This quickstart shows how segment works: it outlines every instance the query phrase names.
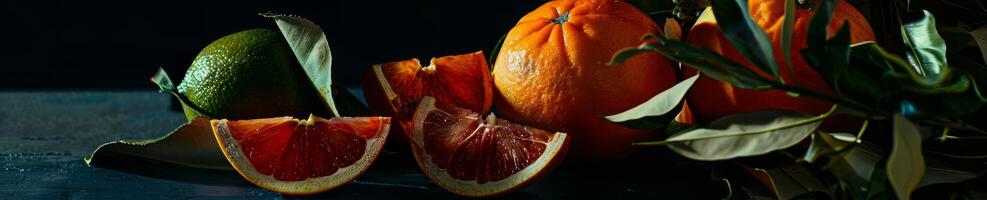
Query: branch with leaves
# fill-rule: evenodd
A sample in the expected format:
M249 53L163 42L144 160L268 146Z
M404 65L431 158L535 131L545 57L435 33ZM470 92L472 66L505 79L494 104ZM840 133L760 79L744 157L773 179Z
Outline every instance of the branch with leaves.
M765 110L729 115L699 126L687 128L660 141L639 143L635 145L662 145L687 158L706 161L722 160L761 155L789 148L809 137L811 145L799 161L822 166L849 165L868 165L870 173L884 172L884 176L865 176L865 181L840 179L841 175L851 174L863 176L858 173L841 171L839 167L822 167L836 177L835 185L855 185L840 191L827 191L829 195L845 194L847 198L859 199L882 198L869 194L866 188L887 185L891 192L887 194L906 200L923 182L927 168L922 141L937 131L943 139L956 136L946 135L952 129L977 130L972 134L983 134L976 126L963 121L982 112L981 108L987 99L980 89L987 86L987 68L976 62L954 58L946 52L947 42L937 29L935 18L929 11L911 12L900 19L901 46L905 47L903 57L889 52L876 42L850 44L850 23L844 23L832 37L827 38L827 28L837 4L836 0L820 0L810 21L806 39L807 47L800 52L806 63L820 75L837 95L828 95L799 86L797 77L786 80L780 75L784 70L792 70L791 52L783 51L783 64L776 61L773 48L764 31L752 18L744 0L711 0L711 9L724 36L753 67L745 66L716 52L678 40L677 31L667 31L672 23L665 22L666 35L651 34L644 37L645 44L619 51L613 57L609 65L616 65L640 53L657 52L688 67L698 70L700 74L685 80L648 101L627 111L604 118L627 127L641 129L659 129L675 125L674 116L680 112L682 99L700 75L730 84L737 88L760 90L781 90L800 98L814 98L834 103L833 109L823 115L813 116L790 110ZM853 115L865 119L859 134L829 133L817 129L824 119L839 114ZM781 43L782 49L791 49L796 1L790 0L785 3ZM875 162L848 162L862 146L890 150L887 155L879 155ZM869 137L891 146L881 147L864 140L863 135L872 119L890 127L871 131L890 130L891 134L886 133ZM771 76L761 76L754 68ZM883 167L877 167L878 163L886 163Z

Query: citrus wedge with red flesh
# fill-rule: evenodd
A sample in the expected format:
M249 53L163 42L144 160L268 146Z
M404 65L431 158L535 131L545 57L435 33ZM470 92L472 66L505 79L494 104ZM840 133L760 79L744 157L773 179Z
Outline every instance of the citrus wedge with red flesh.
M350 182L365 171L380 153L389 129L390 117L341 117L325 119L310 115L307 120L285 117L231 121L225 119L211 121L213 131L222 150L227 159L244 178L258 186L284 194L310 194L324 192Z
M553 133L535 128L512 123L502 119L497 119L492 114L484 118L479 114L470 110L436 102L434 98L424 97L414 113L412 135L413 152L419 165L430 179L442 188L458 195L477 197L490 196L507 193L520 188L547 172L564 157L569 140L565 133Z
M489 113L493 100L493 82L486 59L481 51L468 54L447 56L432 59L430 65L423 67L418 59L412 59L375 65L371 69L364 80L364 94L371 110L380 115L392 115L396 117L395 122L401 123L402 129L397 129L407 135L410 131L410 122L414 109L420 99L425 96L433 96L441 103L459 106L481 113Z

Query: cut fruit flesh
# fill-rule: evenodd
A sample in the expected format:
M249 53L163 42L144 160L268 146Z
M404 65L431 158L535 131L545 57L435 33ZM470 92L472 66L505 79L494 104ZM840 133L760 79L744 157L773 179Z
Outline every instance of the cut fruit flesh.
M365 97L371 109L379 115L394 115L397 119L395 124L399 124L406 135L410 133L410 121L417 102L424 96L433 96L440 102L467 108L480 113L486 113L490 110L493 99L493 82L485 57L481 51L469 54L432 58L430 66L422 67L419 60L413 59L374 65L364 80Z
M379 154L389 130L390 117L342 117L327 119L311 116L306 121L287 117L229 121L224 119L211 121L214 134L227 159L244 178L258 186L284 194L312 194L326 191L350 182L365 171Z
M444 104L437 104L435 98L425 97L421 101L414 115L412 141L413 152L420 166L429 178L439 186L453 193L465 196L482 197L507 193L521 187L545 173L561 160L568 145L569 140L565 133L552 133L538 129L512 123L502 119L496 119L492 114L483 120L478 114L469 110Z

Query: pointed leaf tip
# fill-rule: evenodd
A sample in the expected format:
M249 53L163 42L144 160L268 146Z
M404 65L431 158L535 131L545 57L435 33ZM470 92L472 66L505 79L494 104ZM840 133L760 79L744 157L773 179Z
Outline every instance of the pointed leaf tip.
M122 140L101 145L84 159L87 164L93 166L119 166L142 167L133 165L132 159L139 159L159 161L184 166L207 169L218 169L227 170L232 169L219 147L213 135L208 118L204 117L198 117L168 134L159 138L140 140ZM107 162L127 162L127 164L116 165Z
M318 25L307 19L301 17L270 12L260 13L261 16L273 18L283 36L284 36L308 78L319 93L329 108L331 113L336 116L341 116L337 108L333 97L335 93L332 89L332 76L331 71L332 57L328 42L324 33Z
M645 102L626 111L613 115L605 116L605 119L633 128L642 129L653 129L660 128L664 126L662 118L674 118L671 112L679 108L680 103L693 84L697 81L700 75L697 74L658 94Z
M763 110L732 115L720 118L710 123L709 127L697 129L670 137L662 142L675 152L690 159L710 161L715 160L724 160L739 157L759 155L786 148L798 143L807 137L819 127L824 116L813 116L790 110Z

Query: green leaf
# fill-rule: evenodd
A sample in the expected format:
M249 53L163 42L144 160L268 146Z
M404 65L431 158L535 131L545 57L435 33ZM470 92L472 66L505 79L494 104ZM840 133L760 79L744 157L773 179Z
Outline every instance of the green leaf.
M781 80L776 61L774 58L771 42L763 30L752 18L749 12L747 0L711 0L711 8L712 12L708 14L714 15L720 29L736 50L755 66ZM707 14L705 11L703 15Z
M917 72L923 77L926 82L938 82L947 65L946 52L946 43L936 30L935 23L935 19L932 14L927 11L923 10L922 16L902 23L902 37L906 46L910 48L906 51L906 57L911 65L915 67Z
M753 172L758 173L769 180L770 185L775 194L775 199L829 199L827 193L822 191L828 191L828 189L812 170L808 168L802 163L797 163L789 166L766 168L755 168ZM824 198L808 198L815 194L819 191Z
M845 133L826 133L819 131L812 135L810 146L802 159L810 163L814 163L819 158L823 156L841 151L856 141L856 136Z
M925 164L922 152L922 140L918 128L909 120L899 115L895 115L893 121L893 144L886 167L888 180L899 199L910 199L911 192L914 191L921 181L925 172Z
M724 160L739 157L759 155L786 148L798 143L815 131L828 113L821 116L813 116L790 110L762 110L731 115L717 119L710 123L708 127L697 129L670 137L663 141L652 143L639 143L639 145L653 145L666 144L670 149L683 156L697 160Z
M982 56L985 63L987 63L987 27L983 27L972 31L970 31L970 35L973 37L977 44L980 50Z
M912 103L918 112L914 117L950 117L961 116L976 111L987 100L980 91L981 85L986 84L978 82L977 77L987 77L982 75L987 73L980 65L960 57L953 58L957 65L944 68L936 82L927 82L914 67L902 58L887 52L877 45L871 42L857 44L852 47L852 62L856 64L855 70L865 70L860 73L845 74L844 77L857 76L864 74L871 77L879 76L879 83L867 83L873 81L865 80L858 80L860 86L849 89L866 89L875 85L883 85L883 87L874 88L867 91L857 91L858 96L867 96L872 99L880 98L886 104L896 104L905 99ZM845 96L846 92L840 94Z
M792 39L793 31L795 23L795 8L798 0L785 0L785 5L783 26L782 27L781 50L786 67L789 71L789 73L794 74L794 69L792 66L791 56L792 48ZM796 76L791 76L791 80L788 81L791 83L795 83L797 86Z
M803 54L805 61L823 77L823 79L839 93L840 85L845 80L841 80L843 74L849 73L850 44L849 31L849 23L845 23L833 38L822 43L823 46L809 46Z
M889 53L872 41L869 41L855 44L850 47L850 64L843 66L843 69L836 70L826 78L828 82L840 96L852 99L859 102L865 102L871 105L877 105L882 104L882 101L891 101L889 95L896 92L902 85L898 83L888 84L882 79L892 77L903 77L909 79L912 70L908 63L898 56ZM808 57L812 57L816 55L809 55Z
M877 147L868 143L858 143L847 147L842 151L834 155L830 158L830 162L826 163L823 168L831 173L842 182L852 186L848 188L857 196L866 196L866 191L861 195L859 189L867 189L867 186L871 184L871 179L875 174L879 163L884 157L880 151L880 147ZM879 181L884 182L887 180L883 178Z
M312 84L313 84L320 94L319 94L335 116L341 116L333 97L332 86L331 66L332 62L332 58L328 43L326 38L320 27L307 19L295 16L275 14L270 12L261 14L262 16L272 18L276 23L282 34L286 39L288 43Z
M185 96L180 94L167 74L162 68L159 68L156 74L151 77L151 81L156 84L161 92L167 92L171 94L178 99L182 107L187 120L190 122L197 117L202 116L216 116L206 114L202 109L198 107L193 104L189 103L190 102Z
M658 40L656 43L647 44L634 48L628 48L618 51L613 57L609 65L613 65L618 64L635 55L643 52L656 51L664 55L669 58L696 69L708 77L724 82L729 83L736 87L752 89L767 89L771 87L767 80L757 74L744 66L720 55L710 50L679 41L671 40L655 34L654 38Z
M807 47L811 49L816 49L824 47L827 40L828 26L830 20L831 20L836 4L836 0L822 0L815 8L817 10L810 20L806 38Z
M209 120L205 117L197 117L174 131L160 138L141 140L122 140L101 145L91 154L85 157L85 162L90 166L107 165L111 162L126 162L130 159L141 159L158 161L196 168L232 170L232 168L223 154L213 134Z
M643 103L628 110L623 112L605 117L609 121L618 123L626 127L638 129L656 129L665 127L667 123L676 116L679 112L671 112L680 109L680 103L693 84L697 81L700 75L693 76L662 92Z

